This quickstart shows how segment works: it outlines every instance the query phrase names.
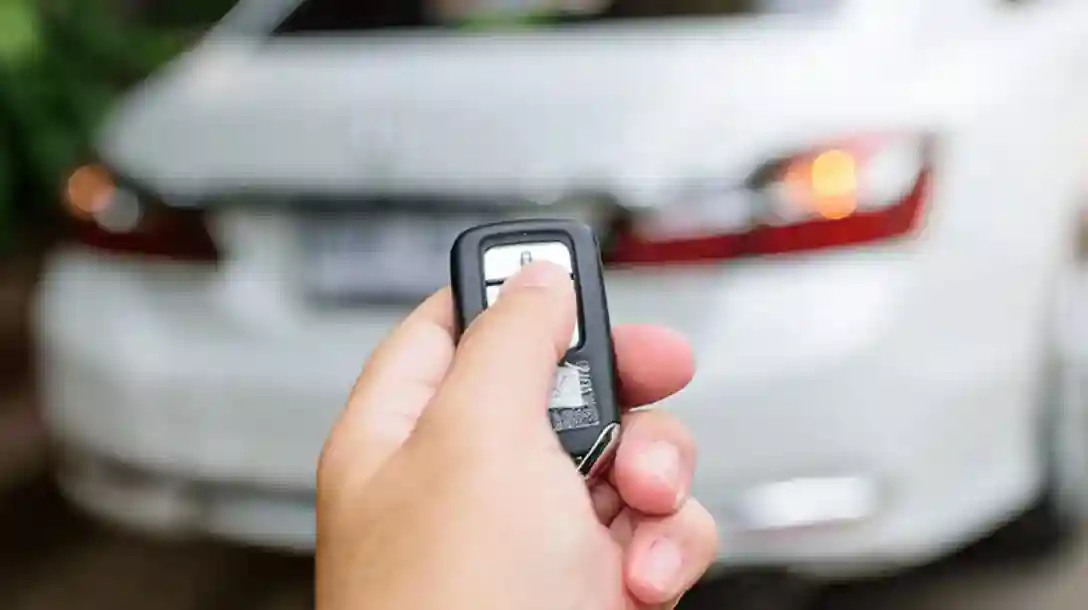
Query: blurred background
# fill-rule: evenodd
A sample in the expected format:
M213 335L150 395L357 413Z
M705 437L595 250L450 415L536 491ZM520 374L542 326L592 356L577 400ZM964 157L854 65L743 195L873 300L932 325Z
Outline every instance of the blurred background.
M684 601L683 608L777 609L934 608L1074 610L1088 594L1088 543L1081 534L1088 497L1088 412L1083 391L1088 141L1088 4L1079 0L515 0L0 0L0 605L4 610L310 608L313 469L322 440L370 347L421 297L446 282L448 248L459 229L497 218L549 215L583 218L601 237L613 321L666 324L691 336L701 371L691 388L664 403L693 429L702 452L695 490L724 532L721 565Z

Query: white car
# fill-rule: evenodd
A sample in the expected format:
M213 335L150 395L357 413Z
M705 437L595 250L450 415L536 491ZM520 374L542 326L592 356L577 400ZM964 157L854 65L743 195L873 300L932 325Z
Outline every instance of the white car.
M78 231L49 261L37 308L47 418L63 452L61 479L71 497L93 512L138 527L304 550L312 546L315 463L324 439L370 349L424 295L447 281L449 245L465 226L506 216L578 216L594 222L607 246L607 286L613 322L666 324L691 337L699 371L689 389L663 403L691 427L701 451L694 491L720 521L722 567L778 566L821 577L857 576L929 562L998 529L1052 541L1072 519L1086 434L1068 337L1066 282L1083 264L1077 241L1088 170L1088 4L1076 1L931 0L508 2L421 3L245 0L194 49L123 100L100 134L97 161L72 174L67 198Z

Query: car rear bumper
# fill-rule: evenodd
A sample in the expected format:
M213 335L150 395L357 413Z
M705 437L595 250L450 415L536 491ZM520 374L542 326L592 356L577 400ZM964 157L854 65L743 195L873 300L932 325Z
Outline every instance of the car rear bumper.
M662 310L633 277L609 276L609 295L616 322L665 320L694 338L700 373L690 387L664 404L692 429L701 451L695 493L717 517L723 535L721 562L726 565L784 565L816 573L860 572L927 561L979 535L1025 505L1038 486L1032 405L1028 403L1034 362L1015 340L976 347L946 333L925 333L903 313L904 296L884 269L851 264L804 271L812 281L774 284L768 273L733 276L725 296L684 300L682 286L663 284L658 294L678 295ZM326 434L368 352L405 312L396 310L324 319L320 324L254 327L224 311L213 301L219 274L204 269L142 265L74 250L57 254L42 283L37 312L46 414L55 436L78 457L66 471L71 495L94 511L135 524L203 532L265 544L306 548L312 541L312 497L316 461ZM828 282L852 297L799 310L783 305ZM710 306L729 322L716 323L705 311ZM77 464L100 463L92 477ZM811 317L822 311L841 318ZM707 279L687 278L690 287Z

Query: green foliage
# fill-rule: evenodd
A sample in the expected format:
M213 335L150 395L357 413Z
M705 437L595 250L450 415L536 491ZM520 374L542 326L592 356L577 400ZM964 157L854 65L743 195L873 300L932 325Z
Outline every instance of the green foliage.
M12 0L0 0L0 63L14 63L22 60L34 52L38 41L38 31L39 24L36 12L31 3Z
M89 154L91 136L100 119L118 95L183 50L200 32L198 27L151 26L127 13L117 0L0 0L0 250L24 223L50 218L65 174ZM228 0L178 0L172 11L181 15L189 7L198 7L207 15L221 15L233 3Z

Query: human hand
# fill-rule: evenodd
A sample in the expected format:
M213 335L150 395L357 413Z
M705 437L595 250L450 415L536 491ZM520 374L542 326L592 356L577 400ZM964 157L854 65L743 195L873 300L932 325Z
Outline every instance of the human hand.
M352 610L363 608L430 610L625 610L673 608L681 595L704 573L716 555L717 535L713 518L689 493L695 458L693 441L680 422L664 411L640 410L624 414L620 444L609 473L589 489L558 441L545 414L557 364L566 349L576 318L572 284L565 271L548 263L532 263L504 285L503 297L476 319L455 349L453 307L449 290L438 291L407 318L371 356L324 448L318 474L317 523L317 610ZM617 326L613 332L623 398L629 408L654 402L681 390L693 375L692 355L684 340L656 327Z

